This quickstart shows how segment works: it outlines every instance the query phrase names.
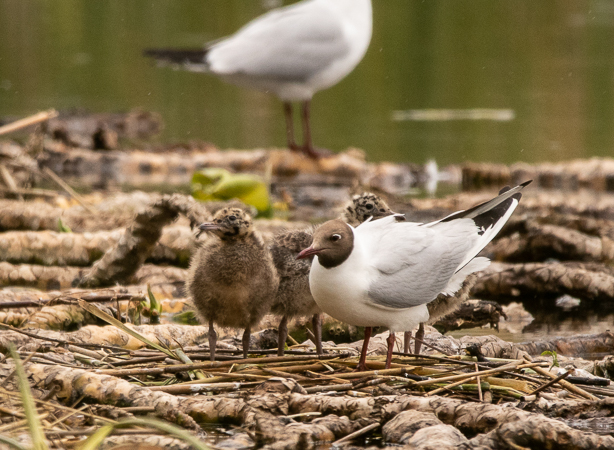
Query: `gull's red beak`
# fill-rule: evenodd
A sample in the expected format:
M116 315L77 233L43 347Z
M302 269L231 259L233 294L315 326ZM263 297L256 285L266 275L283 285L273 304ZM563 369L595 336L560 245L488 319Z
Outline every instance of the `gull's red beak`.
M297 255L296 259L302 259L307 258L311 256L316 255L322 250L320 249L316 249L312 246L303 250Z

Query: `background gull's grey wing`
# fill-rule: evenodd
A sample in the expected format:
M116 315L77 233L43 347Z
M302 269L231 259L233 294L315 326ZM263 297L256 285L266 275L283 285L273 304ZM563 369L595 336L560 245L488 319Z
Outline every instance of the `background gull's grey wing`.
M375 304L390 308L403 309L427 303L433 300L446 286L478 235L476 225L470 220L458 220L454 227L447 227L437 230L401 222L394 225L384 234L377 234L381 238L372 243L369 253L372 259L372 265L378 272L368 291L369 297Z
M316 2L309 2L272 11L252 21L233 35L211 46L208 53L207 58L211 71L221 75L243 74L268 79L287 81L305 81L327 67L340 57L349 52L349 45L345 38L341 23L332 16L327 8Z

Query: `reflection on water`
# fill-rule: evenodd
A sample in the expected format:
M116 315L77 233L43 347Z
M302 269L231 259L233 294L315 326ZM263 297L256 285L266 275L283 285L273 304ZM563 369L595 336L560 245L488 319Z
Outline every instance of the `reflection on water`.
M315 143L336 150L354 146L366 149L372 159L423 162L433 157L440 165L464 160L505 162L554 160L612 154L614 139L614 6L610 0L559 2L468 0L374 0L374 37L363 64L338 85L315 96L313 124ZM225 147L246 148L285 144L282 109L276 98L225 84L211 76L156 68L140 54L147 47L193 47L230 33L280 1L214 0L191 1L187 0L108 0L104 2L22 0L0 2L0 115L25 115L42 109L82 107L95 111L115 111L139 107L162 112L167 125L162 138L175 141L203 139ZM470 110L512 110L512 120L392 120L393 111Z
M614 306L592 304L586 301L584 305L580 300L575 306L563 305L557 306L557 299L526 299L521 303L514 302L503 307L508 319L501 319L498 332L487 327L449 332L450 335L458 338L467 335L488 335L495 334L503 340L511 342L524 342L536 340L547 340L558 336L569 337L584 334L598 334L610 330L614 330Z
M477 108L475 109L456 110L448 109L429 109L419 110L393 111L392 116L392 121L438 121L461 120L487 120L505 122L515 119L515 114L513 110L505 109L493 109Z

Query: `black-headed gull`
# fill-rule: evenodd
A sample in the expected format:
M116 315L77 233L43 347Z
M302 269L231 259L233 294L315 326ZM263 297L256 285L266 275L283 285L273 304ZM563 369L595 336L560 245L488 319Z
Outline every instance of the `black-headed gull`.
M370 42L372 30L372 11L371 0L305 0L298 3L273 10L255 19L232 35L198 50L158 49L146 50L145 54L163 63L180 64L187 70L212 73L233 84L273 93L283 101L286 119L287 139L289 148L302 151L313 158L319 156L312 144L310 126L310 101L316 92L333 86L351 72L362 59ZM294 136L291 101L302 101L302 110L304 141L302 146L297 145Z
M269 310L279 283L279 279L270 254L261 236L253 228L251 217L244 211L238 208L223 208L214 215L212 222L200 225L199 229L216 236L206 240L203 246L198 249L191 262L186 284L186 288L198 311L209 322L209 344L211 361L215 360L215 352L217 335L214 329L214 324L225 327L243 328L243 353L245 358L249 349L251 328L259 323L262 318Z
M278 355L282 356L284 352L284 346L288 332L288 319L301 316L311 316L317 354L322 354L321 332L321 310L314 300L309 287L309 274L311 263L310 258L297 260L296 256L313 242L314 229L307 229L284 232L276 235L270 245L270 249L280 280L279 286L270 312L282 316L278 329ZM359 224L370 218L378 219L394 213L390 209L384 200L371 193L364 193L354 196L344 209L342 218L351 224Z
M491 262L485 257L475 257L498 233L518 205L522 190L530 181L506 191L493 199L470 209L452 214L440 220L426 224L398 221L395 215L363 223L355 228L338 219L327 222L315 230L313 244L299 254L298 259L314 256L310 273L310 288L316 303L329 315L348 324L367 327L358 369L366 369L366 353L372 326L386 326L390 331L386 368L390 367L396 332L412 330L417 324L428 321L429 316L426 304L432 301L441 293L452 294L459 290L469 274L485 269Z

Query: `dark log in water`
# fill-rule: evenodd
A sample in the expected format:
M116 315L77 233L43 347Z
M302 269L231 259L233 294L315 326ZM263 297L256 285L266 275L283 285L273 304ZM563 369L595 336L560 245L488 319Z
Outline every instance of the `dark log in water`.
M337 186L346 189L357 184L371 187L390 193L407 193L411 188L422 187L429 182L436 182L424 166L415 164L367 163L362 152L354 149L315 161L288 150L254 150L250 151L234 150L219 151L211 147L183 149L174 148L167 151L154 153L136 150L99 152L80 148L68 148L64 145L56 142L47 144L39 162L41 168L49 168L66 181L80 187L108 188L121 186L125 188L188 186L193 173L204 168L213 167L223 168L233 172L247 172L265 174L270 169L272 173L272 185L275 190L281 185L294 192L307 186L317 186L331 188ZM448 178L453 178L456 171L452 167Z
M551 339L516 344L517 347L534 356L540 355L545 351L554 351L561 355L574 356L583 356L602 353L610 353L614 352L614 334L608 331L603 333L595 335L580 335L568 337L555 337Z
M562 226L543 224L533 221L526 221L523 225L523 231L499 238L489 249L497 260L515 262L522 261L526 262L541 261L551 258L580 261L609 263L614 261L614 241L610 238L605 236L601 237L593 236ZM517 222L510 225L518 225Z
M500 187L510 184L517 184L528 179L535 179L536 186L547 189L576 190L581 187L599 191L605 191L614 192L614 158L593 158L552 163L546 163L531 165L524 163L518 163L507 166L498 164L480 163L467 163L462 166L462 183L464 189L478 189L488 187Z
M494 329L498 329L500 317L506 317L500 304L492 301L473 299L469 299L459 304L459 306L457 310L437 320L433 325L437 330L443 333L456 330L480 327L487 325Z
M106 113L94 114L62 112L59 117L50 120L46 127L47 134L68 146L106 150L118 149L118 140L140 140L149 138L160 132L163 126L160 114L144 111L134 110L127 113Z
M597 271L591 264L571 263L537 263L517 264L493 263L480 277L473 288L472 295L479 298L489 299L506 298L513 299L523 295L531 297L546 296L559 296L565 294L587 300L611 302L614 297L614 277L604 265L602 270Z

